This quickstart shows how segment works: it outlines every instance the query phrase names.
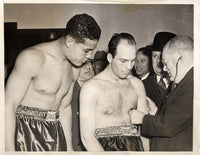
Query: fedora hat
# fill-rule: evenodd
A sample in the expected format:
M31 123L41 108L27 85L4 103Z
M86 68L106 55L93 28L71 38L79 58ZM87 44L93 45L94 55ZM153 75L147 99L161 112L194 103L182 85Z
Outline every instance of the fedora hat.
M168 41L176 36L176 34L169 32L158 32L154 37L152 48L152 51L161 51L161 53L165 45Z

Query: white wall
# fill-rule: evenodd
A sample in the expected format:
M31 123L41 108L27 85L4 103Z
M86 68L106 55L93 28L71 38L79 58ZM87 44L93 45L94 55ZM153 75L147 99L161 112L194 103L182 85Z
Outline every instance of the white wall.
M148 44L152 43L155 33L159 31L168 31L173 32L177 34L188 35L193 37L193 5L132 5L110 4L45 4L4 4L4 17L5 22L18 22L18 29L57 28L65 28L66 22L74 15L78 13L87 13L93 16L99 24L102 30L102 34L97 49L107 49L108 42L114 32L128 32L132 34L135 38L137 43L137 47L145 46Z

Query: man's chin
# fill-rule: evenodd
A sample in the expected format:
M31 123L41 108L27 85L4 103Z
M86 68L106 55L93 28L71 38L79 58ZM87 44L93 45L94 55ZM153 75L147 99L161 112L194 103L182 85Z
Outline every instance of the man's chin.
M141 72L137 71L136 72L137 75L141 75Z
M175 78L171 76L170 75L170 79L169 77L170 81L175 81Z
M124 75L121 75L120 78L123 79L127 79L128 75L128 74Z
M137 75L141 76L145 73L141 72L137 72L139 73L136 72Z
M162 72L161 74L162 71L153 71L158 75L162 75Z
M84 65L84 63L76 63L76 64L71 62L72 66L73 66L77 68L83 67L81 66Z

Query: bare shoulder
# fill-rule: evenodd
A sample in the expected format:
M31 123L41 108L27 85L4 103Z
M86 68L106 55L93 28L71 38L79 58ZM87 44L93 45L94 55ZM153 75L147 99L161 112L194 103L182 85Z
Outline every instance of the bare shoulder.
M92 93L94 93L99 90L99 84L98 80L94 79L94 76L93 78L84 83L84 84L81 89L87 91L88 91Z
M129 75L127 79L135 86L139 85L137 86L142 85L143 85L142 81L138 78L134 76L130 75Z
M18 70L18 69L21 70L35 71L38 71L41 67L45 61L45 57L42 51L39 50L33 47L29 47L31 48L28 48L22 51L18 56L15 63L15 69Z
M135 88L140 95L141 92L141 94L145 93L145 90L143 82L138 78L134 76L129 76L128 79L131 83L134 88Z

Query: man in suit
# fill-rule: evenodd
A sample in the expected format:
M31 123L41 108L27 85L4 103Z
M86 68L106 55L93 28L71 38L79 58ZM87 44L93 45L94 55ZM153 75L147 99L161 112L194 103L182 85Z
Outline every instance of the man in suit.
M84 151L86 150L83 145L80 136L80 121L79 112L80 114L79 105L79 97L81 88L83 84L94 76L94 71L92 65L90 61L88 61L81 67L80 74L78 80L75 82L73 91L72 96L71 106L72 108L72 138L73 150L76 151Z
M133 69L134 69L136 74L137 74L136 76L140 78L143 82L147 79L152 71L152 57L151 59L152 52L149 48L145 47L140 47L142 48L139 48L136 54L136 59L135 64Z
M131 118L131 122L135 124L142 124L142 133L152 137L152 141L151 145L150 150L155 151L192 151L193 112L193 41L190 37L184 36L177 36L169 41L165 46L163 52L162 59L164 66L164 70L168 72L170 79L176 86L166 97L160 109L159 108L155 115L146 115L138 110L133 110L129 113ZM151 103L150 99L147 101Z
M147 96L151 98L154 101L158 108L159 109L161 105L162 101L167 93L171 90L170 83L170 81L166 72L163 71L163 65L161 61L161 58L164 45L171 39L176 36L174 33L168 32L158 32L155 36L153 41L152 50L152 60L153 72L148 78L148 80L145 80L144 83Z

